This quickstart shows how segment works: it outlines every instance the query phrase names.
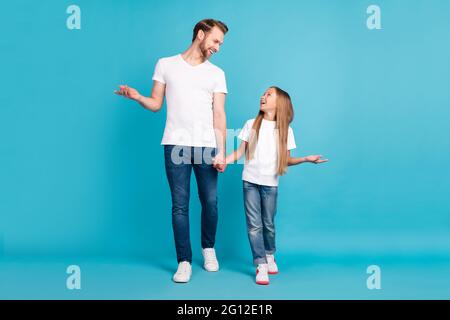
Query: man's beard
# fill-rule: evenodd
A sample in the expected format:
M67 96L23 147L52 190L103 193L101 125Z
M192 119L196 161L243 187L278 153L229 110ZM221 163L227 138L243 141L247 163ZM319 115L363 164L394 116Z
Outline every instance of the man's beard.
M209 59L210 55L209 54L209 49L207 48L206 47L204 43L201 43L200 46L200 50L202 54L202 55L205 59Z

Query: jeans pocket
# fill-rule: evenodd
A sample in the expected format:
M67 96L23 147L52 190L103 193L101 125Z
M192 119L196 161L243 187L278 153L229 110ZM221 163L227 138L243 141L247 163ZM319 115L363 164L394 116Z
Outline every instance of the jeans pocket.
M243 186L244 190L253 187L253 184L245 180L243 180Z

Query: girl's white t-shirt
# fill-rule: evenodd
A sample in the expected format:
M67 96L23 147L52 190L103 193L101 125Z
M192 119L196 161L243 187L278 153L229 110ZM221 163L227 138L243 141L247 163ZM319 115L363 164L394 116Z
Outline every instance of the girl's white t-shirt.
M213 94L216 92L227 93L225 74L222 69L216 66L207 60L199 65L193 66L186 62L180 54L174 56L158 59L152 79L165 84L165 93L167 108L167 115L165 128L161 144L165 145L169 144L202 147L216 147L216 139L213 124Z
M277 162L278 158L277 148L278 144L276 127L276 121L270 121L263 119L261 125L257 144L253 158L249 161L245 160L242 179L249 182L261 185L272 186L278 186ZM238 137L241 140L248 142L253 124L255 119L250 119L245 124ZM288 127L287 149L291 150L296 148L295 140L292 128Z

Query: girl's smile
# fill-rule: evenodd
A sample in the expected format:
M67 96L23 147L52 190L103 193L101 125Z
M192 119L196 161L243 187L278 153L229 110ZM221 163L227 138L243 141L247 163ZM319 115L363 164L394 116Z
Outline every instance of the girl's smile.
M271 112L275 111L276 107L276 93L274 88L268 88L260 99L260 110L264 112Z
M267 120L273 121L275 119L276 111L276 102L277 96L275 88L270 87L272 88L267 89L263 95L260 99L260 109L264 114L264 118Z

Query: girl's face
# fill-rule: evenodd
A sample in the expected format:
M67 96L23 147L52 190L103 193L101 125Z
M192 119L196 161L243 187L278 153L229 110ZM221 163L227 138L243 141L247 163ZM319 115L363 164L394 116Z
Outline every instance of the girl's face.
M265 92L260 99L260 110L264 112L265 113L275 113L276 109L276 91L274 88L270 88L265 91Z

